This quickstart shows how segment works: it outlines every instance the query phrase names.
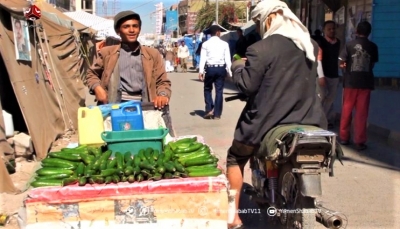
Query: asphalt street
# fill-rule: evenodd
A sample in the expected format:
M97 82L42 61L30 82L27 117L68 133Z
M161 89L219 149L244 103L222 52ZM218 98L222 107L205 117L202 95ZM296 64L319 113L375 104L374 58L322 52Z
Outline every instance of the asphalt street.
M345 157L343 166L339 163L335 163L335 177L330 177L325 173L322 179L323 196L319 199L325 207L345 214L348 220L347 228L351 229L356 228L364 229L377 228L399 228L400 222L400 152L386 146L376 137L370 136L367 150L360 152L355 151L351 146L344 148ZM203 136L207 142L221 159L221 163L225 165L226 152L231 143L236 122L245 103L238 101L224 103L224 110L220 120L206 120L202 118L204 110L203 83L197 80L198 73L168 73L172 83L172 97L170 105L174 128L179 136L197 134ZM245 193L240 202L241 209L248 209L251 213L241 214L244 224L250 229L281 228L266 221L266 213L257 210L257 206L249 200ZM223 93L233 93L236 91L232 84L227 83ZM251 184L250 171L247 167L245 174L245 183ZM318 224L317 229L326 227Z

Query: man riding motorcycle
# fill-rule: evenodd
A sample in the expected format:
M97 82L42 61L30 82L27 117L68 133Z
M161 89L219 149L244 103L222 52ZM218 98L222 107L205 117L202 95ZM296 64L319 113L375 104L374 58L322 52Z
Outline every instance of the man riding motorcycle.
M236 199L236 209L238 209L239 199L243 181L243 171L246 164L259 148L262 141L267 132L278 125L287 124L312 125L326 129L327 125L316 91L317 62L318 46L311 38L307 29L283 1L276 0L261 1L251 13L251 17L256 24L257 31L263 39L247 48L246 59L237 60L232 64L233 81L241 93L247 96L247 103L238 121L234 134L234 139L227 156L227 176L232 189L237 190ZM237 212L234 219L229 228L239 229L244 228Z

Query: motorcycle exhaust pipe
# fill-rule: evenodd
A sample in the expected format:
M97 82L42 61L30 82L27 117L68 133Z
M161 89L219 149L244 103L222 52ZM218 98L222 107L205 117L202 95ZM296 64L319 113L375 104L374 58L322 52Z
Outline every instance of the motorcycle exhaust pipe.
M317 206L317 208L319 211L316 215L316 221L320 223L326 227L327 228L332 229L336 229L345 228L344 221L346 217L342 214L328 209L321 206Z

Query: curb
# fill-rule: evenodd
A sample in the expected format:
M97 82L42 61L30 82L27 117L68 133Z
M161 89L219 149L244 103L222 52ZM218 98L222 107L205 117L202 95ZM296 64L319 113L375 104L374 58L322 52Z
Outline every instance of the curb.
M397 150L400 150L400 131L396 131L380 126L376 125L372 123L367 123L367 133L377 137L381 139L389 146ZM340 113L336 113L336 119L339 124L340 122Z

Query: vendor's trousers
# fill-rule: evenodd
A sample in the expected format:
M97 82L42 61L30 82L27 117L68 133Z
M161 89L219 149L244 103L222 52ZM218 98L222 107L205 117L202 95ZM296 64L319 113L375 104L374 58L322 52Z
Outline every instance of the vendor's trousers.
M340 139L343 141L350 141L350 134L352 118L352 113L353 109L355 110L354 121L354 144L365 144L367 140L367 123L370 99L371 90L367 89L360 89L344 88L343 93L343 101L341 118L340 125Z
M213 111L215 117L220 117L222 113L223 105L223 91L225 79L227 72L225 66L223 67L207 67L204 79L204 88L205 110L206 113ZM215 104L213 101L212 94L213 84L215 87Z

